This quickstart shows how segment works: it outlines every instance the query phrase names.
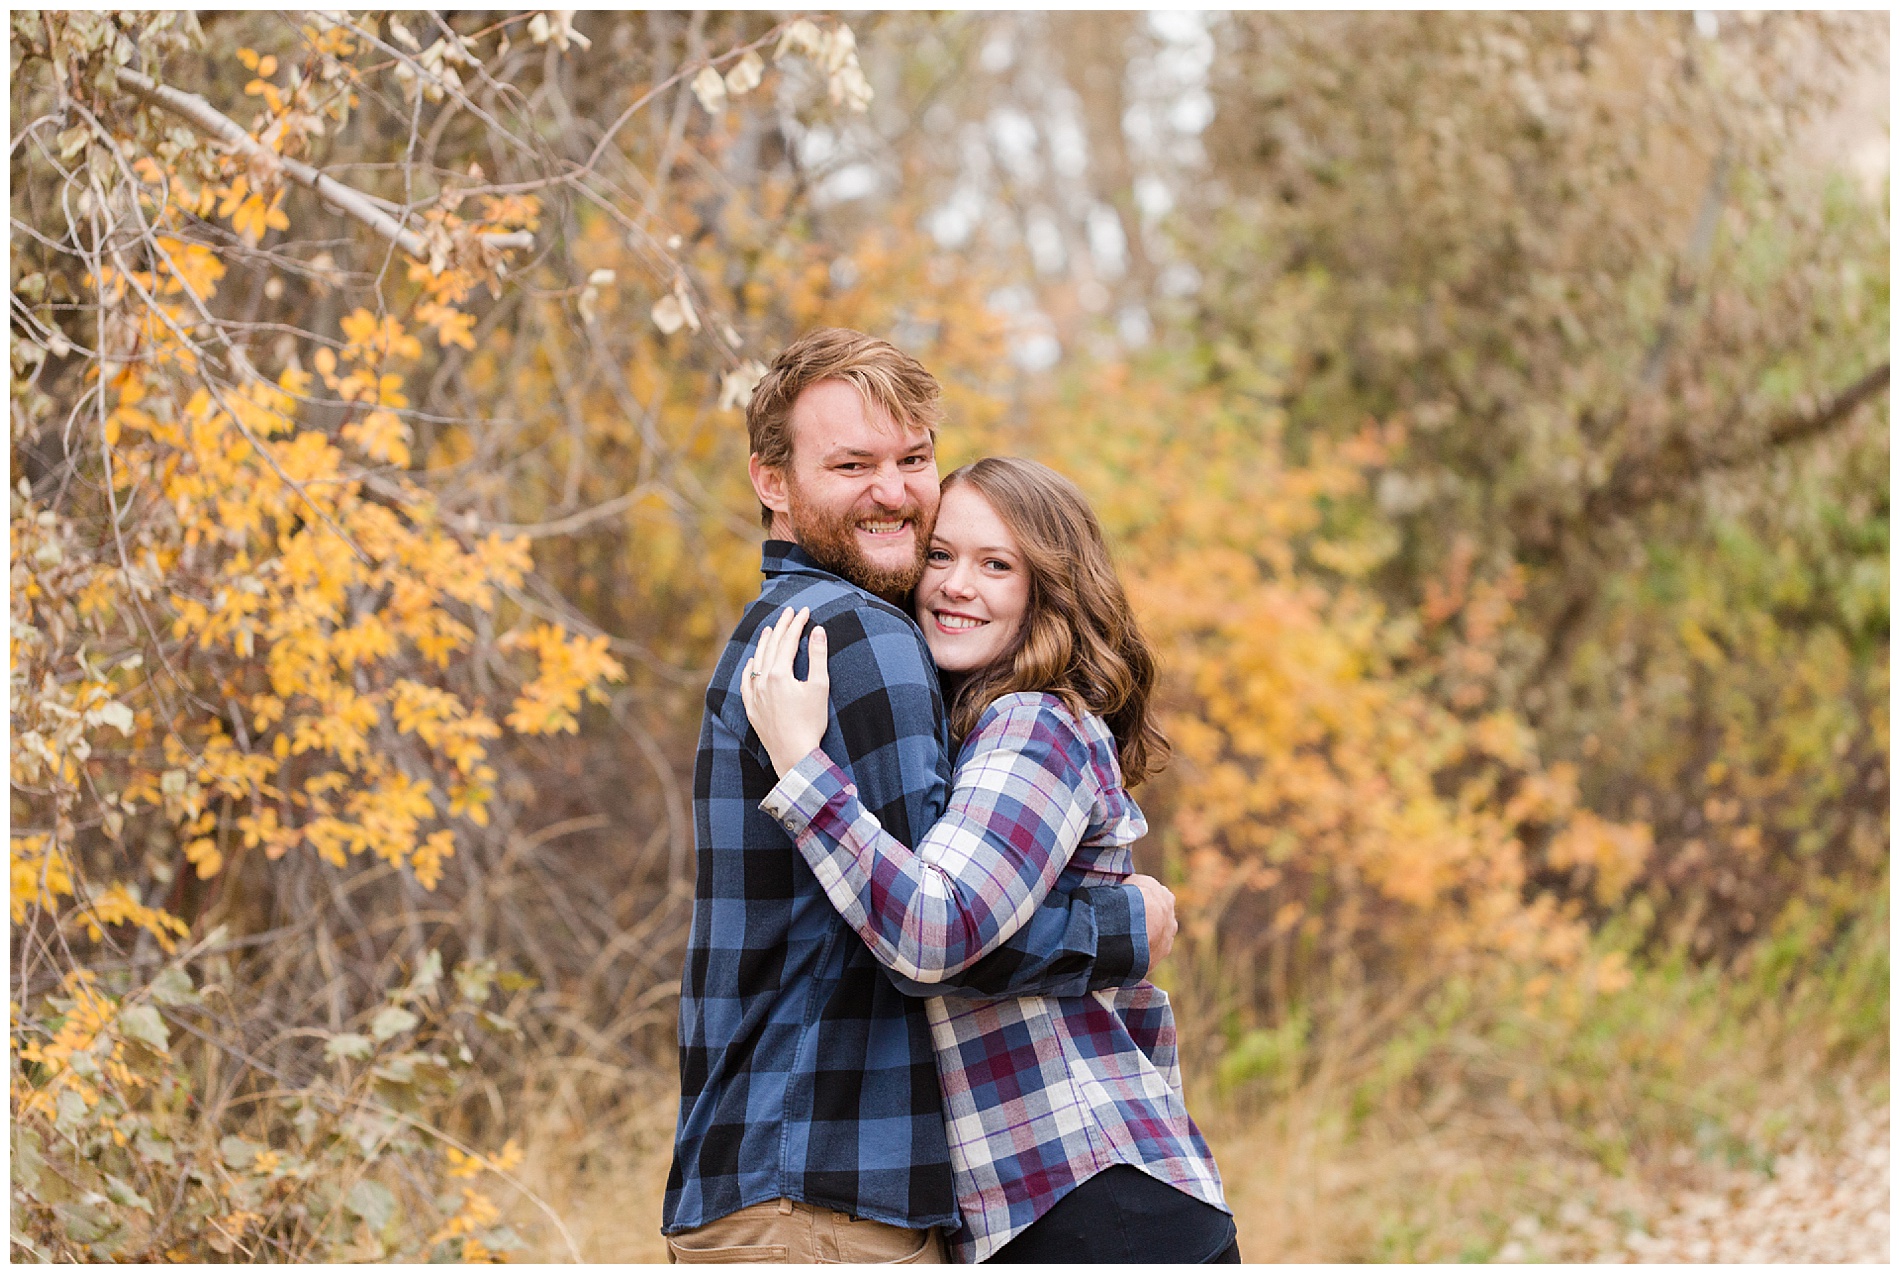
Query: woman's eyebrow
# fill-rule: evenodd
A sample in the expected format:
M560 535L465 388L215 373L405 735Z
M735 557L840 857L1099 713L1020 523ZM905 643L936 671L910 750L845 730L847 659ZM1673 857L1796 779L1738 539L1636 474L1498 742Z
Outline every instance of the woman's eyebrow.
M1001 546L976 546L961 550L976 554L986 554L1007 556L1013 558L1021 557L1018 549ZM960 547L943 537L942 533L933 533L930 542L932 546L941 546L947 549Z

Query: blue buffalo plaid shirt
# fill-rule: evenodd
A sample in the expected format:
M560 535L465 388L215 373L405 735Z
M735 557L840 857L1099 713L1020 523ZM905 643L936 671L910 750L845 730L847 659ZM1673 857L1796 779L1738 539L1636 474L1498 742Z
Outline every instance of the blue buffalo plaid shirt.
M809 607L829 637L832 716L821 746L847 773L863 805L898 840L912 844L944 814L949 790L948 741L937 675L920 632L907 614L833 574L791 543L767 540L763 550L764 586L730 638L709 685L695 771L696 887L680 1003L680 1105L674 1157L663 1209L665 1234L695 1229L743 1207L783 1197L909 1228L958 1227L959 1215L930 1023L922 996L1007 1000L1026 995L1072 996L1139 983L1148 966L1144 910L1134 887L1108 883L1049 898L1007 942L941 982L916 983L881 966L839 915L785 829L758 806L779 780L744 711L738 683L759 632L786 607Z

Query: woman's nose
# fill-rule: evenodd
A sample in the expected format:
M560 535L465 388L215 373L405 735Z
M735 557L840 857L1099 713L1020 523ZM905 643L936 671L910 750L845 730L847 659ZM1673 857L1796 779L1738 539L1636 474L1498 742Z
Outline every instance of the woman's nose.
M959 565L953 566L943 582L942 591L947 594L962 598L974 597L973 581L966 567Z

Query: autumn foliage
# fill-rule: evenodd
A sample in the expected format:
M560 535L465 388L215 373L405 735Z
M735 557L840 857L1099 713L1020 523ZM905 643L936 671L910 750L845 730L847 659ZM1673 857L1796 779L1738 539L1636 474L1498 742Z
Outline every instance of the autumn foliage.
M944 382L943 468L998 451L1045 459L1085 488L1161 655L1173 766L1137 792L1155 830L1138 853L1180 893L1184 939L1170 967L1191 1086L1241 1107L1338 1081L1353 1113L1495 1099L1536 1105L1619 1171L1688 1067L1680 1037L1646 1010L1714 980L1678 1021L1827 1022L1829 1057L1877 1049L1888 774L1885 205L1786 166L1857 50L1852 20L1776 14L1700 36L1686 15L1231 15L1202 74L1212 111L1190 173L1133 152L1130 103L1144 37L1130 15L886 15L858 31L825 17L518 14L17 13L12 17L11 1028L15 1254L63 1259L465 1259L579 1250L521 1165L536 1119L578 1142L671 1100L673 1001L691 896L691 753L707 668L758 579L741 410L765 363L792 334L824 322L890 335ZM1042 160L1006 146L1005 113L1044 122ZM1174 180L1169 218L1140 209L1141 165ZM1051 331L1065 353L1051 371L1024 371L1025 338ZM980 187L985 221L958 240L943 213Z
M504 604L535 569L527 537L482 529L417 472L411 384L428 351L475 350L476 290L495 296L535 239L543 205L534 193L442 191L403 228L360 191L349 193L386 249L368 299L325 323L232 321L230 258L267 263L250 305L277 300L286 286L260 245L301 222L334 222L323 177L306 180L319 201L297 200L299 163L348 127L365 91L436 103L482 55L454 33L426 49L395 19L387 34L419 55L384 58L376 27L314 17L280 54L228 49L258 110L247 129L149 76L162 52L201 44L185 15L18 14L13 40L24 98L43 110L14 158L23 207L39 229L16 259L15 295L40 304L13 343L15 444L35 445L12 497L13 914L17 976L13 1084L30 1219L14 1240L47 1255L361 1255L451 1253L473 1260L505 1243L494 1204L471 1187L431 1234L407 1234L389 1187L365 1175L383 1152L428 1157L445 1146L452 1178L501 1169L408 1113L472 1059L461 1033L480 1023L496 970L477 959L456 969L461 995L443 998L439 947L404 951L422 972L364 1006L366 1035L333 1017L313 1077L291 1082L295 1135L269 1148L196 1124L164 1014L208 1011L184 960L249 927L242 885L284 859L360 879L377 862L427 895L490 817L497 793L496 741L566 733L626 675L604 636ZM817 59L848 100L861 82L848 40L807 23L786 26L778 55ZM481 34L556 51L581 36L525 14ZM306 288L342 269L328 251L297 264ZM763 76L759 55L735 49L734 92ZM439 1009L445 1029L428 1039L411 1004ZM681 321L700 329L681 282L668 280Z

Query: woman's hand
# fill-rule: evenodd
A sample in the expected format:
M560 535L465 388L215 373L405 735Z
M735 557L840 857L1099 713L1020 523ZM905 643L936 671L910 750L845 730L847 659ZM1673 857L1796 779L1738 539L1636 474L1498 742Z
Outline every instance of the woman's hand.
M813 627L808 644L808 678L799 682L792 672L800 634L809 617L809 607L795 613L786 607L777 623L765 630L742 676L742 696L749 720L762 741L780 778L818 747L829 720L828 647L824 628Z

